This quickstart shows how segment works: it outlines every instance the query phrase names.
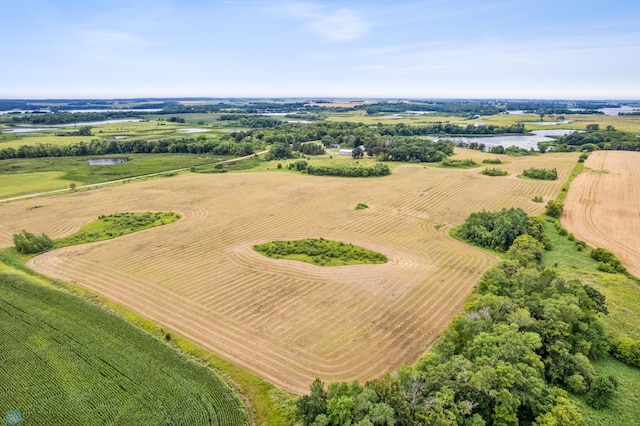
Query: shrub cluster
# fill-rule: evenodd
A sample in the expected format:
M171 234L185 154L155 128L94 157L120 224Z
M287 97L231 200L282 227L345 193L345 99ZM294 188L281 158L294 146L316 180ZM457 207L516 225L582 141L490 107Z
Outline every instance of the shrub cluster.
M640 368L640 341L626 337L616 339L612 343L610 353L617 359L629 365Z
M442 161L442 165L446 167L454 167L465 168L474 167L478 166L478 163L470 159L459 160L455 160L447 158Z
M496 168L485 168L481 173L481 174L489 176L507 176L509 173L504 170Z
M53 247L53 240L45 234L43 233L39 236L33 234L24 230L20 233L13 235L13 241L17 251L24 254L31 254L40 253L48 250Z
M482 163L487 164L500 164L504 163L498 158L494 158L496 159L486 159L482 160Z
M371 264L384 263L388 260L384 255L364 248L341 242L321 238L317 239L307 239L291 241L276 241L254 246L254 249L265 256L278 259L292 259L304 261L322 266L356 264Z
M545 180L557 180L558 176L557 175L557 169L553 168L554 169L546 169L530 168L523 171L523 176L534 179Z
M599 261L598 269L605 272L616 272L625 273L626 270L619 259L610 251L606 249L602 248L597 248L591 251L591 257L597 261Z

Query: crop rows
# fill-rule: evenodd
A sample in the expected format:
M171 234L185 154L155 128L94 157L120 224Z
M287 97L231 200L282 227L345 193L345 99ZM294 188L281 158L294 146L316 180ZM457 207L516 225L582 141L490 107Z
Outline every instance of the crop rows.
M185 358L152 337L141 332L123 320L89 303L62 292L31 283L24 277L0 272L0 331L3 337L0 341L0 387L3 391L0 401L0 411L19 410L26 424L69 425L110 424L165 424L224 425L249 424L248 415L234 390L212 371Z
M481 275L497 260L493 255L450 238L447 232L474 211L521 207L532 213L540 213L545 206L530 201L534 196L555 197L577 160L577 154L546 154L538 157L504 158L511 162L500 166L513 175L508 177L489 177L478 174L484 167L463 170L413 166L398 167L390 177L361 179L293 175L289 173L251 173L208 176L191 175L93 191L82 200L72 195L52 199L47 211L42 210L37 232L64 226L65 221L50 219L62 209L70 209L83 217L88 209L96 215L120 211L151 210L180 212L184 218L172 224L89 246L69 247L34 258L31 265L42 272L80 284L129 307L293 392L304 392L315 376L327 380L369 379L416 360L433 343L444 326L461 310L464 300ZM320 267L291 260L268 259L252 250L253 245L265 242L319 237L350 243L384 254L389 260L388 264ZM527 167L557 167L559 181L533 181L514 177ZM4 215L20 207L20 203L7 204ZM353 210L359 201L367 204L369 209ZM98 212L100 206L110 210Z
M640 209L640 176L637 165L640 160L640 153L617 151L599 151L592 154L585 163L586 168L594 169L578 176L571 185L571 189L565 201L565 212L562 218L563 225L579 239L585 241L591 246L609 249L617 255L632 275L640 276L640 224L638 220Z

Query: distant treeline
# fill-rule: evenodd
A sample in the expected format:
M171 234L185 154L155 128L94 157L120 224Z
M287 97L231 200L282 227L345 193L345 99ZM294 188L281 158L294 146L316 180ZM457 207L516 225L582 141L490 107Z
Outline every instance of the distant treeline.
M466 100L468 101L441 101L419 102L381 102L374 104L367 104L355 107L355 109L364 109L368 115L374 115L390 113L404 113L408 111L426 111L451 114L460 115L493 115L505 111L504 107L496 105L494 102L486 101Z
M140 140L136 141L130 140L110 140L112 141L94 139L89 142L80 142L62 146L49 144L22 145L18 149L10 148L0 149L0 160L16 158L32 158L118 154L131 154L140 153L145 154L168 153L180 153L226 155L241 156L249 155L254 153L254 147L252 143L248 142L237 143L232 140L222 140L199 138L198 139L160 140Z
M22 124L45 125L70 124L76 123L132 118L137 118L142 119L148 112L141 111L139 112L80 112L76 113L64 112L8 115L0 115L0 123L9 124Z
M590 151L597 150L615 150L640 151L640 138L636 133L619 131L609 126L607 130L600 130L600 129L583 132L577 132L558 138L556 146L562 150L564 144L570 151L571 148Z
M603 108L616 108L621 105L600 101L585 101L547 100L530 100L522 101L515 100L511 101L506 101L505 106L508 111L520 110L531 113L558 114L603 114L603 112L597 110Z

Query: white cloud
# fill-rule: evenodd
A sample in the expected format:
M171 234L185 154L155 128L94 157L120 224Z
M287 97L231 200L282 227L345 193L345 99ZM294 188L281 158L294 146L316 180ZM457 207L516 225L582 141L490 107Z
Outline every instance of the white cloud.
M348 41L357 39L365 35L371 26L363 17L351 9L343 8L335 10L327 10L326 6L310 3L293 3L284 7L284 11L288 14L303 21L307 29L317 34L330 41Z

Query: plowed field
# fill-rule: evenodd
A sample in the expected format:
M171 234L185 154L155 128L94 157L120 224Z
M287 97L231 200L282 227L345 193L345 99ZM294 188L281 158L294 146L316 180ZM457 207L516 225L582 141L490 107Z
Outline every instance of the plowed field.
M508 177L489 177L478 174L483 168L460 170L407 165L397 168L390 177L361 179L308 176L282 172L181 176L40 199L41 208L34 209L35 200L0 205L0 246L11 246L11 234L23 229L56 237L68 235L99 215L125 211L177 211L184 215L178 222L108 241L61 249L32 259L31 266L40 272L79 284L120 303L251 370L290 391L302 393L316 376L324 380L371 379L418 359L434 341L443 327L461 310L464 300L480 277L498 258L450 238L447 232L474 211L521 207L533 214L541 213L545 205L530 201L536 195L555 198L577 160L577 153L558 153L536 157L506 158L511 163L499 166L513 174ZM295 261L269 259L252 250L254 244L277 240L321 237L355 244L387 255L387 264L322 267ZM559 181L535 181L514 177L527 167L558 167ZM355 211L356 203L367 203L369 209ZM476 154L465 150L459 155L463 159Z
M619 257L629 272L636 276L640 276L640 168L640 152L606 151L597 151L590 155L584 165L590 169L578 176L572 183L565 202L565 209L562 219L563 225L579 239L586 241L591 246L609 249Z

